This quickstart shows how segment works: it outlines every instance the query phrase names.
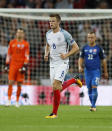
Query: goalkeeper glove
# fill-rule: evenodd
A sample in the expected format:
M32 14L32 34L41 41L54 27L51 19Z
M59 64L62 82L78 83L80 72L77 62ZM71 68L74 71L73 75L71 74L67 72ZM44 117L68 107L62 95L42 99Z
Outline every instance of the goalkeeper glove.
M27 66L29 65L25 64L24 64L22 68L19 69L20 72L24 74L27 70Z
M4 68L4 72L7 73L9 72L9 64L6 64Z

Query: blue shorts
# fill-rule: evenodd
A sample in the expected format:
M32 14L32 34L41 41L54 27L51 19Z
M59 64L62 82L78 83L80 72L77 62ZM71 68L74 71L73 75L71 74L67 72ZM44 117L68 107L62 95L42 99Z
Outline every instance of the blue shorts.
M90 71L90 70L85 69L84 73L85 71L85 77L87 88L92 88L92 86L98 86L99 85L100 75L100 70L98 69Z

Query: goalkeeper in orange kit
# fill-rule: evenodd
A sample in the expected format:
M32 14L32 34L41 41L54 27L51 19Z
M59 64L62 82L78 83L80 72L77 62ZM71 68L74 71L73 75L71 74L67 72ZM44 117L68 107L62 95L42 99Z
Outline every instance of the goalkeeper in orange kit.
M16 38L10 41L8 49L7 58L6 56L6 61L5 72L8 72L9 85L8 90L8 100L6 104L6 106L12 105L11 104L11 99L12 91L12 87L15 82L17 82L17 86L16 101L16 107L19 107L19 97L21 93L21 86L24 79L24 76L27 69L29 58L29 44L25 39L25 33L23 29L22 28L18 28L16 34Z

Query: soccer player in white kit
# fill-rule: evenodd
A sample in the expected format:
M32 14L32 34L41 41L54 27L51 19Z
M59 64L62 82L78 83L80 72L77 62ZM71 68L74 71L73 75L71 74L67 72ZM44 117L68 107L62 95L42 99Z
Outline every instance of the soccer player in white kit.
M51 83L53 87L54 100L53 101L53 109L52 113L48 116L45 117L48 118L55 118L57 117L57 113L60 102L60 92L66 88L70 85L74 83L78 84L80 88L83 85L79 79L80 78L74 78L64 82L63 84L64 79L69 67L69 56L73 55L74 54L79 51L79 48L77 44L72 37L71 34L64 30L65 29L60 28L61 17L57 14L51 14L50 17L49 21L51 30L49 30L46 34L46 45L44 59L46 61L48 61L48 57L50 53L50 75ZM69 46L71 46L72 47L70 51L69 50Z

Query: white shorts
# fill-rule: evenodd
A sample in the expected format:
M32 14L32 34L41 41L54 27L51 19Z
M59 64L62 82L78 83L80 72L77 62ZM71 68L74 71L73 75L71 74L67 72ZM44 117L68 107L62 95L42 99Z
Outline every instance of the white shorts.
M67 64L63 64L65 63L58 65L53 66L55 67L50 67L50 77L51 83L52 85L54 80L58 80L62 82L63 82L66 74L67 74L69 67L69 65Z

